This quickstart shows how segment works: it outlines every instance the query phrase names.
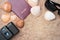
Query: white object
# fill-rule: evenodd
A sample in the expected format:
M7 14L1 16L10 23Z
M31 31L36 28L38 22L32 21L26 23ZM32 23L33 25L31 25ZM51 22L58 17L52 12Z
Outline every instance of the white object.
M33 8L33 6L37 6L38 5L38 1L40 0L28 0L28 2Z
M11 20L14 20L12 21L16 20L17 16L16 15L12 15L11 18Z
M40 6L35 6L31 8L31 14L35 16L39 16L40 14Z
M49 21L50 21L55 19L55 15L52 13L53 12L47 11L44 16L45 19Z
M39 1L37 0L32 0L32 1L37 3Z

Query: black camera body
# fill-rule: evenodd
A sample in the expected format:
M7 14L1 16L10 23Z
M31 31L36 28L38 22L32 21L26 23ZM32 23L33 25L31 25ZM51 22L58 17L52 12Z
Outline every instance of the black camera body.
M9 40L15 35L16 35L19 31L15 25L14 25L11 21L8 25L3 27L0 31L0 40Z

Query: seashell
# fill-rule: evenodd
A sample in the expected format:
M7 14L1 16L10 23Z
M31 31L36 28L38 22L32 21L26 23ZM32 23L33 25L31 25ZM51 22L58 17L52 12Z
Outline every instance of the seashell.
M54 14L55 13L53 13L49 11L47 11L44 16L45 19L49 21L52 20L54 20L56 18Z
M31 14L35 16L39 16L40 14L40 6L35 6L31 8Z

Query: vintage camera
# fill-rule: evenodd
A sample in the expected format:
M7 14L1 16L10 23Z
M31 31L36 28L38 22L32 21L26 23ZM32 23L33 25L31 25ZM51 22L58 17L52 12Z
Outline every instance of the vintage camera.
M0 31L0 40L7 40L2 34Z
M8 24L8 25L3 27L0 31L0 40L9 40L15 35L19 32L19 31L15 25L11 22L9 23Z

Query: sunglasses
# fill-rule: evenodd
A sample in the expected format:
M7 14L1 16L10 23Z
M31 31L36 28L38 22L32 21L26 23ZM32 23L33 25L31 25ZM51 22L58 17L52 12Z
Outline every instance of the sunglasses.
M50 0L46 0L45 5L45 6L49 11L56 12L54 11L58 10L58 15L60 15L60 9L57 7L60 7L60 4L57 3Z

